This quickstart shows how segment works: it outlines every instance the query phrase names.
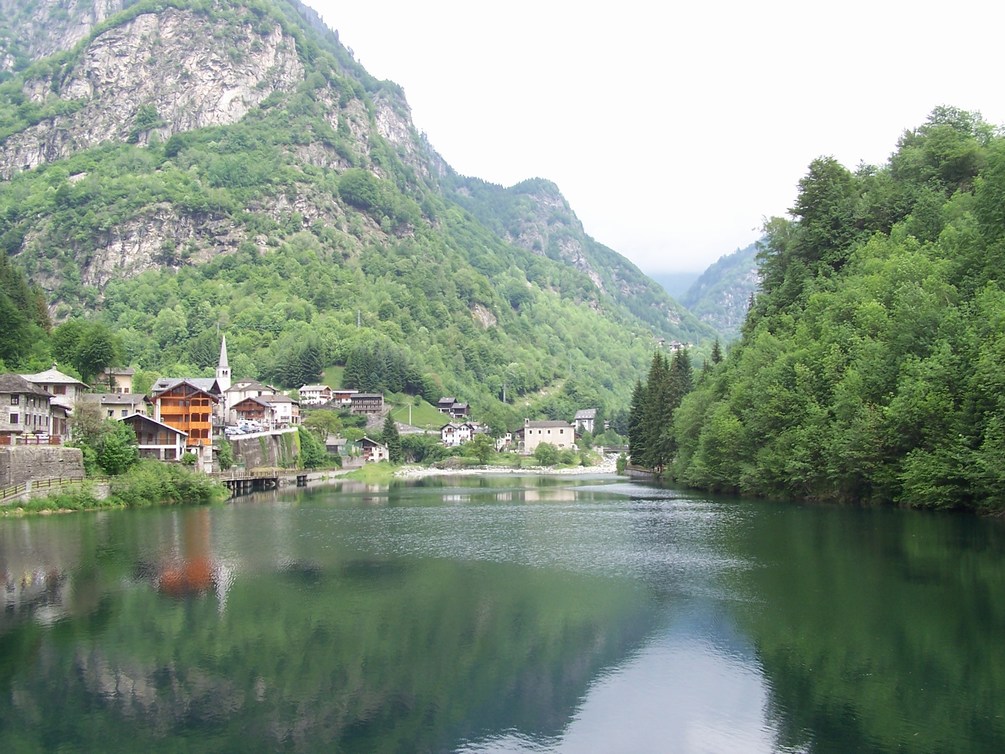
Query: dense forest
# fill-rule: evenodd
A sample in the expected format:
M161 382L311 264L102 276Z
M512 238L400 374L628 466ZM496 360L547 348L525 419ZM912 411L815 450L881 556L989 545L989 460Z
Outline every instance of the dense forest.
M290 389L320 379L325 368L344 366L348 387L423 395L433 401L445 394L461 396L496 427L514 426L528 413L568 419L576 409L595 405L610 416L627 409L630 387L644 370L653 345L661 337L709 345L715 332L680 307L627 260L589 238L554 184L536 178L507 189L454 173L413 128L401 88L372 78L309 8L288 0L139 0L98 25L73 49L33 62L26 59L0 83L0 162L11 176L0 183L0 241L6 269L26 274L36 288L12 282L2 310L8 337L0 368L34 372L56 361L87 379L104 356L139 369L141 386L157 375L210 375L216 362L221 334L226 334L234 376L260 378ZM178 120L177 98L190 95L202 70L183 70L187 41L208 38L221 81L249 69L266 44L296 52L285 79L268 67L250 93L259 103L234 122L191 128ZM75 96L100 45L112 45L118 54L166 83L131 101L132 92ZM124 116L97 137L86 129L102 119L104 98ZM62 134L61 152L23 150L51 134ZM203 81L209 101L221 82ZM132 32L141 21L158 32Z
M675 405L664 402L659 434L644 436L632 454L645 461L654 442L673 449L664 474L695 487L764 496L990 511L1005 508L1005 218L1005 138L977 114L939 106L922 126L904 132L887 164L848 169L829 156L814 160L802 180L790 218L770 218L758 253L762 282L738 341L723 360L697 376L695 387ZM633 414L658 391L638 386Z

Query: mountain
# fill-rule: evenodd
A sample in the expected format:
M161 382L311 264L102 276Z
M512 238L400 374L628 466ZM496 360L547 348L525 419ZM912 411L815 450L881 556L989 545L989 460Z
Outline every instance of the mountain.
M536 178L506 189L456 173L415 129L401 87L371 77L313 10L293 0L156 0L91 2L36 0L30 8L2 0L0 104L0 247L44 291L55 322L86 316L109 325L119 340L123 361L153 373L192 373L210 368L219 332L226 332L234 373L268 379L293 387L328 365L368 364L360 388L455 394L510 421L529 409L562 416L572 407L594 402L613 411L624 406L659 337L699 343L715 335L627 260L590 238L555 185ZM25 359L59 357L59 327ZM499 404L503 384L512 403Z
M679 301L687 291L690 286L700 277L701 272L679 272L649 273L649 276L663 287L671 297Z
M757 289L759 282L756 256L757 252L756 243L719 258L702 274L678 300L702 321L713 327L728 341L739 337L740 329L746 318L750 301Z

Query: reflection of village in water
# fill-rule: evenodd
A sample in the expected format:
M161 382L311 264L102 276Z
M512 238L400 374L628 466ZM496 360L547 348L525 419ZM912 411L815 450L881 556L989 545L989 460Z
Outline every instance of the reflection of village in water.
M74 611L75 601L68 573L80 559L79 543L55 537L39 536L38 528L26 525L0 527L0 577L4 585L4 611L0 619L0 635L27 615L44 625L49 625Z
M102 589L90 576L81 574L81 549L80 530L75 526L38 527L33 523L0 527L0 577L3 583L4 612L0 619L0 634L23 620L33 620L43 625L50 625L64 618L85 615L97 607ZM212 518L210 509L189 509L174 519L176 525L164 533L156 559L138 562L134 570L134 582L149 584L166 596L177 598L213 593L223 610L235 568L214 557L212 549Z

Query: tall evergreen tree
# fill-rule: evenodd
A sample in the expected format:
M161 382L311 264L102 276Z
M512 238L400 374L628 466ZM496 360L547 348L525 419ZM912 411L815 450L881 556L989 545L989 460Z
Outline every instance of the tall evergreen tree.
M389 413L385 420L381 436L381 441L388 449L389 459L391 463L401 463L403 460L403 450L400 436L395 421Z

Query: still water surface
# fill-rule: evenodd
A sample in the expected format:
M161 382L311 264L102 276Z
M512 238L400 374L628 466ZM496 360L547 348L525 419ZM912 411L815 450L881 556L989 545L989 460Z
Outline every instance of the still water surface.
M369 489L355 484L243 498L223 506L121 511L0 521L0 571L5 587L0 627L0 751L699 752L1005 752L1005 529L1001 522L917 513L721 500L614 479L464 477Z

